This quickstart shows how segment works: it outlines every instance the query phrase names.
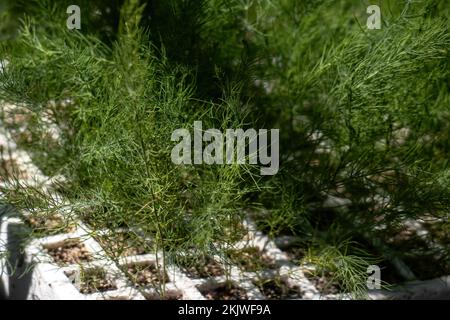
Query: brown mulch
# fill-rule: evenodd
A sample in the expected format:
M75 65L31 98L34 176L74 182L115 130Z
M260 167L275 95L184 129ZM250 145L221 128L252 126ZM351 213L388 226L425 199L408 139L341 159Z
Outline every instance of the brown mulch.
M247 294L243 289L231 284L224 283L212 288L204 289L200 289L200 292L209 300L248 300Z
M167 274L162 270L158 270L154 264L147 264L141 265L137 264L133 264L128 266L127 270L130 277L133 282L139 286L156 285L169 282L169 278Z
M92 257L90 252L87 249L85 245L81 243L77 240L67 240L63 245L53 248L45 248L45 251L51 256L52 256L55 261L58 265L79 264L85 262L91 261Z
M95 268L86 271L81 277L80 292L84 294L89 294L97 292L101 292L118 289L115 285L112 280L108 279L105 270L99 268Z

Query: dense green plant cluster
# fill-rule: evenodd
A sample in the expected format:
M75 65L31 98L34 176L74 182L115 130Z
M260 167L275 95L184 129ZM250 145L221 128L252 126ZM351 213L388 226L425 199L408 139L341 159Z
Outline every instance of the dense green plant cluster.
M175 129L192 126L194 120L201 120L210 127L227 128L239 127L244 120L245 106L240 102L238 84L224 90L224 104L194 100L192 85L185 80L191 72L182 66L171 65L164 59L155 59L154 49L139 26L142 7L131 3L123 7L117 38L111 47L106 46L95 38L73 33L51 22L34 23L30 21L25 22L20 37L11 49L10 68L3 83L5 91L23 101L32 112L30 122L31 140L38 142L35 146L36 163L41 164L49 175L64 174L69 181L62 191L71 202L72 208L95 229L126 227L137 228L155 240L149 250L169 255L193 248L200 251L216 251L231 238L240 236L234 230L242 215L238 208L240 197L244 190L239 186L247 169L243 166L224 166L177 167L170 161L171 135ZM54 209L53 198L28 187L15 194L19 206L38 207L42 210ZM61 130L59 141L42 140L42 128L39 118L48 113ZM54 166L47 166L52 157ZM18 53L30 52L31 57ZM68 99L64 108L61 101ZM214 250L213 244L220 246Z
M447 221L450 199L448 158L450 89L449 47L450 41L449 7L445 0L413 1L375 1L383 10L382 30L367 30L365 24L368 1L319 1L205 0L199 1L163 0L155 1L78 2L83 14L81 31L65 29L67 3L51 1L10 4L7 26L15 23L14 16L22 18L17 36L1 44L0 58L10 62L0 75L1 99L25 107L28 136L22 146L30 150L36 163L51 177L62 173L68 180L59 187L74 211L94 228L138 227L155 240L152 250L163 250L165 259L177 260L179 253L192 249L223 254L227 246L237 238L240 222L248 213L269 236L294 235L297 247L304 251L304 259L333 274L345 292L363 291L365 270L376 255L388 261L395 257L426 256L431 253L391 243L392 238L402 230L406 219L421 219L425 216ZM195 120L201 120L207 128L280 128L280 172L272 177L260 177L254 167L246 165L206 165L176 166L170 161L171 133L178 128L191 129ZM41 209L48 207L49 198L26 187L9 193L9 201L19 206L40 204ZM42 116L46 114L61 132L57 142L46 136ZM439 268L442 273L450 271L448 251L439 249ZM327 204L330 198L350 200L345 207Z

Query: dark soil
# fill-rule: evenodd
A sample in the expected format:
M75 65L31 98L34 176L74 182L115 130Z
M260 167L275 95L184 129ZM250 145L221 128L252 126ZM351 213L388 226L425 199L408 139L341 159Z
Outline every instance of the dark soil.
M284 250L284 251L292 262L297 264L300 263L305 256L305 250L304 248L296 247L291 247Z
M271 300L294 299L298 299L303 297L303 293L299 287L289 287L285 281L278 279L271 279L255 282L255 284L265 296L267 299Z
M437 257L437 255L432 252L429 252L421 254L415 254L412 252L402 257L405 264L409 266L412 271L419 280L425 280L437 278L443 276L450 274L450 257L447 252L446 256L441 257Z
M274 261L269 257L263 253L256 247L250 247L239 250L228 250L227 254L231 262L236 265L244 271L253 272L265 269L271 269L276 268Z
M178 300L182 299L183 296L181 292L175 291L167 291L163 298L161 295L155 294L148 294L144 293L145 298L148 300Z
M247 300L248 298L246 293L243 289L236 286L237 285L224 283L212 288L199 288L200 292L209 300Z
M381 280L383 284L391 285L394 284L399 284L403 282L404 282L404 278L399 275L395 267L388 261L384 261L377 264L380 268L381 274Z
M309 279L322 295L337 294L341 293L340 287L339 284L332 279L332 275L330 274L314 275L309 273L305 273L305 276Z
M183 263L182 270L189 276L193 278L206 278L211 277L220 276L224 275L224 271L222 267L211 257L207 256L208 257L198 257L194 262L190 263L189 262Z
M68 240L63 243L65 244L55 248L44 248L47 253L54 258L55 262L59 265L75 264L79 264L83 262L91 261L92 258L90 253L87 249L84 244L80 243L79 240Z
M436 247L432 248L425 240L424 238L415 235L403 240L396 238L396 240L392 242L391 246L393 250L411 270L414 273L418 280L427 280L450 274L450 255L448 254L448 250Z

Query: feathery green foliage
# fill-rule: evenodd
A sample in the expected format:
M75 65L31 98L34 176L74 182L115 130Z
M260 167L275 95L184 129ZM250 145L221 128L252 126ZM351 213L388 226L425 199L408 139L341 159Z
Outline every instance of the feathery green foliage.
M282 235L296 236L301 246L310 248L308 260L334 273L344 290L361 296L365 286L364 273L374 256L409 258L424 252L407 252L391 241L408 219L417 220L427 216L446 222L450 205L448 174L449 129L447 124L450 83L449 53L450 41L449 7L445 0L413 1L375 0L383 9L382 30L367 30L365 25L367 1L264 1L260 0L130 1L123 3L83 2L82 31L71 31L64 28L67 4L51 1L27 3L22 12L20 1L13 7L23 18L18 36L0 44L0 57L10 62L0 77L1 100L18 103L27 110L29 135L24 145L33 155L34 160L50 177L62 173L68 181L60 190L69 201L72 209L95 229L125 227L137 227L155 240L150 251L163 252L162 261L178 261L187 250L223 255L236 238L236 233L249 206L258 226L273 238ZM170 134L177 128L191 128L198 119L208 128L280 128L280 172L272 177L259 177L251 165L175 166L170 161ZM40 193L30 195L30 189L19 188L10 200L19 206L29 206L28 196L36 197L32 204L46 210L50 200ZM47 115L59 129L60 138L56 141L47 136L43 115ZM325 205L331 197L350 199L350 204L344 208ZM450 270L448 252L439 252L444 272ZM346 235L338 240L333 236L335 226Z

